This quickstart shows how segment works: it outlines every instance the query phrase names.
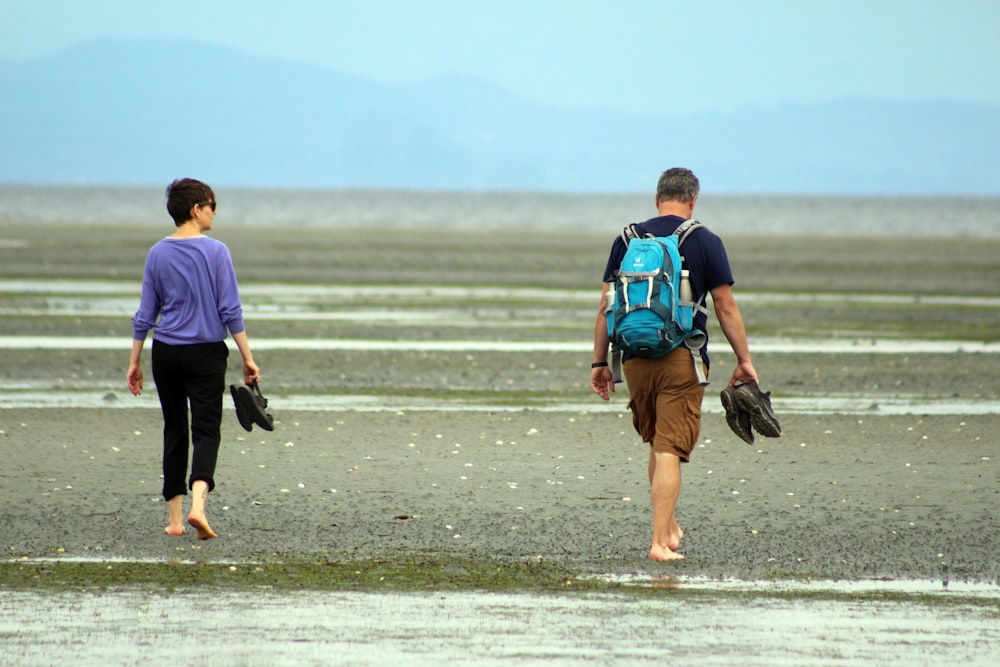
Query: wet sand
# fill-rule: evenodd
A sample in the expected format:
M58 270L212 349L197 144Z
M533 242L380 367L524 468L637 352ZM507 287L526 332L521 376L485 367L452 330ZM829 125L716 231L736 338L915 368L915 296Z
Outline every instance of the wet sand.
M497 413L281 413L275 433L244 433L228 411L215 491L209 499L210 522L221 538L206 542L163 535L167 507L158 496L159 416L154 410L72 410L60 415L41 410L5 410L2 458L3 547L8 557L49 556L107 559L189 559L239 562L260 559L391 559L397 555L451 555L460 559L539 559L559 561L583 571L669 570L692 575L762 579L777 577L997 580L998 468L993 442L996 417L918 417L794 416L783 419L784 437L747 446L727 432L722 415L708 416L695 458L686 468L679 518L686 530L683 563L660 565L645 562L650 519L645 478L646 447L635 440L627 416L601 414Z
M551 395L599 403L586 386L589 360L564 353L546 356L438 354L273 352L257 355L270 386L276 431L245 433L227 401L216 488L209 498L209 518L220 539L165 536L166 506L159 494L160 414L153 409L0 409L0 546L7 558L329 562L428 556L436 559L555 562L579 573L661 573L718 578L906 579L1000 582L995 546L1000 535L1000 455L996 446L997 415L817 415L780 413L781 396L906 393L954 398L997 398L998 355L773 355L754 358L783 420L784 436L747 445L731 434L719 412L706 413L698 449L686 467L678 515L685 532L682 562L663 564L647 561L651 515L646 478L647 448L634 436L622 391L616 398L621 412L519 410L516 396ZM471 254L472 236L432 238L424 232L410 236L393 281L421 284L500 284L585 289L600 280L606 235L577 236L578 257L537 280L532 268L559 242L554 236L522 234ZM1 249L0 278L139 278L145 251L162 230L28 229L0 226L0 238L25 240L25 246ZM300 230L280 236L247 229L216 234L231 246L243 286L259 282L344 282L358 277L371 258L346 231ZM956 307L931 322L917 299L909 306L846 312L839 306L807 312L760 304L744 307L753 335L829 335L828 322L841 321L869 336L981 339L996 310ZM113 401L129 401L123 381L128 354L129 323L100 317L77 320L41 316L0 318L0 335L121 335L122 352L2 351L0 375L6 383L60 384L67 376L122 383ZM511 411L294 412L281 409L281 393L334 392L365 390L377 395L440 395L443 404L476 391L509 397ZM783 266L780 287L802 292L857 291L879 283L893 259L879 243L860 259L830 250L830 240L798 239L796 253L827 261ZM933 278L988 273L975 287L931 293L996 295L995 241L971 247L956 240L938 252L951 259L922 267ZM776 290L774 242L748 237L730 243L740 290ZM923 295L927 281L905 284L901 261L882 291ZM716 378L705 400L715 402L731 361L716 341ZM250 336L278 337L284 330L279 322L248 322ZM590 337L586 328L546 331L546 337ZM315 336L348 335L328 322L307 332ZM455 331L423 328L420 336L448 340ZM443 277L435 264L456 264L456 271ZM236 381L238 362L230 358L231 381ZM381 332L404 340L412 331Z

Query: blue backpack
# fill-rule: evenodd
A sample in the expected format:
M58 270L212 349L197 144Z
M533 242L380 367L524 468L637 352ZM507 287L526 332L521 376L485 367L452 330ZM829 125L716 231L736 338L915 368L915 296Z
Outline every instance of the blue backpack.
M613 283L609 283L606 310L607 330L615 352L623 351L633 356L658 358L685 343L697 360L706 337L693 323L695 310L708 312L704 306L693 301L687 271L684 267L680 247L686 238L700 223L695 219L681 224L670 237L656 237L650 234L640 237L634 224L625 228L622 237L627 249ZM695 363L701 377L701 364Z

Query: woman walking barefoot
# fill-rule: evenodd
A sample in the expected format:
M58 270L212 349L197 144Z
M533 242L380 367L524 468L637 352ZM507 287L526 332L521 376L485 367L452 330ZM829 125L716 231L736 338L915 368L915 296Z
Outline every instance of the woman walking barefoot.
M140 305L133 319L133 343L126 379L131 392L138 397L143 389L141 355L148 332L154 329L151 365L164 419L163 442L163 493L169 512L166 534L176 536L184 535L183 498L190 488L193 500L186 522L193 527L199 540L218 537L206 518L205 505L208 493L214 489L228 351L225 338L231 334L242 357L244 381L249 384L261 377L247 339L236 277L229 250L224 244L203 234L211 229L216 210L215 194L207 184L193 179L177 179L166 189L168 211L175 222L176 232L152 246L145 264ZM191 450L191 468L188 476L188 446Z

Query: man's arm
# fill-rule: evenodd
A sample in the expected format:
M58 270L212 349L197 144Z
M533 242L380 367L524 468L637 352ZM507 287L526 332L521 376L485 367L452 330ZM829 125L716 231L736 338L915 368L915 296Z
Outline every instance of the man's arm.
M736 356L737 364L732 376L727 386L732 386L737 382L759 382L756 372L752 364L750 351L747 339L743 320L729 284L724 284L711 290L715 312L723 332Z
M594 329L594 340L593 363L607 363L610 340L607 331L607 325L605 311L608 292L608 283L603 283L602 293ZM591 388L606 401L610 399L610 392L614 392L615 388L611 370L608 365L592 368L591 375Z

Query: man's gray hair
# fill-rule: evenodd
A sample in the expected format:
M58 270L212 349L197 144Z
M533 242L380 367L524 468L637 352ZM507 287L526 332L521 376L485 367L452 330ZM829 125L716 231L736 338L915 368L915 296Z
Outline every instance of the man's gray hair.
M666 170L660 177L657 187L656 199L657 203L666 201L689 202L700 193L700 185L698 179L690 169L677 167Z

